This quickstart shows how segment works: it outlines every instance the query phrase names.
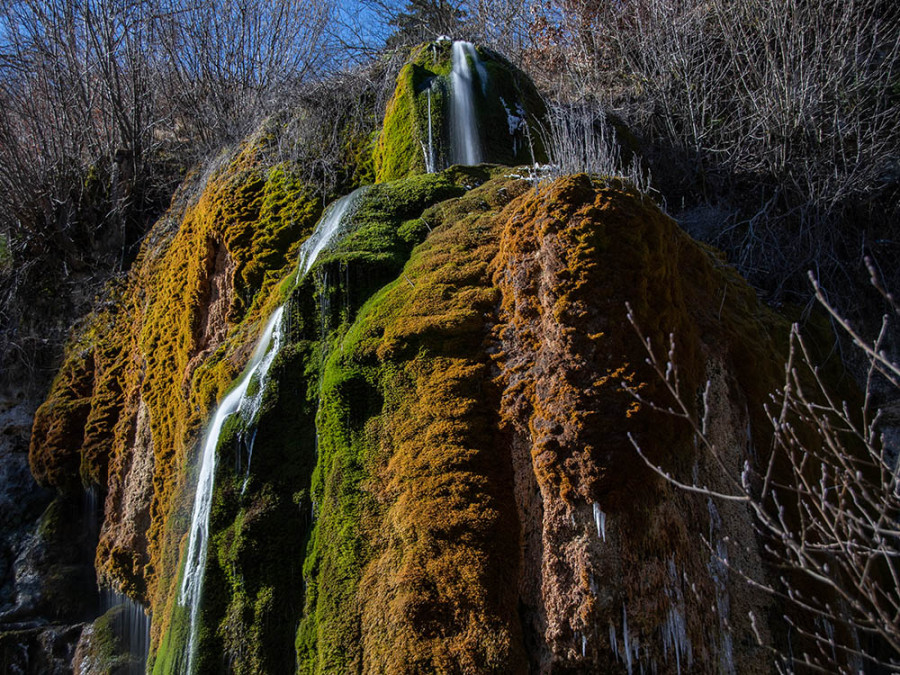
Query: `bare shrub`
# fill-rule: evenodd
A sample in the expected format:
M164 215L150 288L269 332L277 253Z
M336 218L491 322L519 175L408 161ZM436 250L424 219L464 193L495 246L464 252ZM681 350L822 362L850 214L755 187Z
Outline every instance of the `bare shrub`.
M617 138L616 130L603 111L595 105L586 103L567 105L550 102L547 107L546 125L539 131L550 162L550 175L555 177L582 172L603 177L623 177L643 193L649 193L651 189L649 172L643 170L639 158L634 153L629 161L622 158L622 147Z
M65 319L49 336L47 326L61 316L77 317L89 302L92 285L126 267L147 227L166 207L187 166L214 155L278 108L300 83L318 73L331 57L324 43L325 28L332 9L330 0L255 2L247 0L166 0L154 3L143 0L22 0L0 4L0 235L6 243L5 262L0 271L0 371L8 375L13 358L32 372L38 351L51 352L67 328Z
M732 198L740 205L741 215L724 225L717 243L731 252L741 271L756 281L778 279L814 267L822 274L841 264L842 251L859 251L861 234L854 226L860 207L872 202L898 162L900 142L900 5L880 0L746 0L642 0L635 2L601 2L597 0L555 0L532 4L530 67L544 84L569 101L600 99L605 109L613 110L658 153L667 149L679 159L677 167L655 173L681 193L666 196L700 203Z
M733 475L723 459L726 449L717 447L709 438L708 382L697 413L693 393L681 389L673 336L664 355L637 331L648 352L648 361L670 393L670 403L646 401L634 389L629 392L649 406L682 419L692 427L700 448L715 460L732 491L715 492L651 462L633 438L637 452L651 468L675 486L716 499L742 502L752 515L771 564L769 577L763 578L731 565L745 581L780 598L790 610L785 617L798 640L813 647L807 653L776 652L778 669L792 673L798 666L820 672L857 672L863 667L877 666L896 669L900 663L900 473L896 432L885 424L885 409L876 404L875 389L879 378L895 395L900 392L900 365L886 356L883 343L891 322L900 317L900 308L890 294L881 291L890 308L875 339L864 339L834 310L815 281L816 298L865 358L867 370L860 400L842 400L817 366L796 324L792 329L783 385L764 408L772 426L772 446L760 465L747 456L740 475Z

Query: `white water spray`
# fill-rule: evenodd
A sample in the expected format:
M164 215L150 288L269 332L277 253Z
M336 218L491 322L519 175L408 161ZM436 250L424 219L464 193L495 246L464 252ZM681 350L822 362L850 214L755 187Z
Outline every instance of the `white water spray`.
M246 424L252 424L256 418L262 403L263 394L268 380L268 374L273 361L281 348L285 333L285 323L282 319L284 307L280 307L272 316L276 320L274 331L271 335L270 346L253 373L247 378L248 388L255 376L257 384L252 394L246 389L239 403L239 412ZM253 449L258 429L254 428L250 437L244 483L242 487L242 495L246 488L249 481Z
M486 71L480 62L473 44L462 41L454 41L452 48L451 95L451 145L453 163L473 166L483 161L475 111L473 79L467 56L473 60L482 82L482 89L486 86Z
M432 110L432 95L433 81L427 89L427 108L428 130L428 143L427 148L423 146L423 151L426 168L426 173L434 173L436 170L436 165L434 152L433 135Z
M189 608L190 616L190 628L187 647L187 673L192 673L197 631L197 619L202 589L208 543L209 514L212 502L216 462L216 450L225 421L234 413L247 409L258 410L259 403L250 400L260 396L265 384L265 374L261 369L264 365L267 373L281 340L280 331L284 307L279 307L272 315L267 324L249 364L235 387L225 397L220 404L205 437L189 535L188 549L179 597L180 604ZM251 380L259 374L259 391L248 398L246 393ZM277 342L274 338L277 330L279 335Z
M297 281L299 281L306 274L316 261L320 253L327 248L339 232L346 215L352 211L361 195L368 189L366 185L336 200L328 206L312 234L303 244L300 250Z

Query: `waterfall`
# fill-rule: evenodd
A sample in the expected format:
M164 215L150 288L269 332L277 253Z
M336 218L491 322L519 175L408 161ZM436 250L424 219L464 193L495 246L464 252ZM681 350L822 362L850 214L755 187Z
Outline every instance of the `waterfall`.
M467 57L471 57L481 79L483 91L486 84L486 71L480 62L473 44L468 42L454 41L452 48L451 101L452 159L455 164L472 165L483 162L475 110L473 81L472 74Z
M355 190L349 194L334 201L325 211L311 236L302 245L300 251L297 280L299 281L306 274L316 261L319 255L332 241L339 232L346 215L351 212L360 197L366 190L368 186L364 186Z
M225 422L232 414L239 413L246 424L252 424L260 408L269 369L281 347L285 334L283 318L286 307L282 306L273 312L260 338L250 362L238 382L219 404L205 437L189 533L188 547L178 603L189 608L190 630L186 647L187 663L186 673L192 673L197 637L199 604L201 597L208 543L209 515L212 503L216 462L216 451ZM303 277L313 265L321 252L326 249L340 232L342 223L366 188L362 187L337 200L327 208L309 239L301 246L297 280ZM255 432L250 441L244 488L247 484ZM256 380L256 386L250 391L250 384Z
M433 82L430 82L427 91L427 107L428 129L428 142L427 149L423 147L423 151L425 156L426 173L435 173L435 161L433 139L432 108L432 90Z
M187 674L192 672L197 632L197 618L201 596L208 542L209 515L212 502L216 461L216 450L225 421L233 413L245 410L258 410L259 403L252 400L261 397L264 383L263 365L267 373L281 340L280 326L284 308L280 306L272 315L267 324L249 364L237 384L220 403L205 438L201 460L199 477L194 500L187 553L179 599L180 604L189 608L190 626L187 648ZM250 381L259 374L259 390L248 397L247 392ZM279 338L274 338L277 330Z
M269 370L275 357L281 349L283 338L286 333L284 323L281 319L285 307L280 307L274 314L270 322L275 321L275 329L271 336L271 346L262 358L255 371L248 376L248 388L254 376L258 383L253 391L246 390L239 403L239 413L248 425L253 423L259 411L268 376ZM242 488L242 494L246 489L250 475L253 447L255 442L257 429L253 428L247 448L247 462L244 482Z
M110 611L115 611L111 623L113 631L123 646L127 647L129 656L127 664L119 666L116 672L126 675L143 675L146 671L146 666L149 653L150 641L150 619L143 606L130 598L111 589L105 587L101 592L101 609L104 614Z

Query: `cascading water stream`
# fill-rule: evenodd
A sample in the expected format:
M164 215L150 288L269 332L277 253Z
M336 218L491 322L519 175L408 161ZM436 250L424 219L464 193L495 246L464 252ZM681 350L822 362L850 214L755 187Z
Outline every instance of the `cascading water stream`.
M359 198L366 190L368 186L364 186L336 200L328 206L311 236L302 245L300 251L297 277L297 281L304 277L315 262L320 254L332 241L339 232L345 216L352 210Z
M470 42L454 41L452 48L451 95L451 147L453 163L473 166L483 161L475 111L473 77L468 58L471 58L479 74L483 88L485 87L487 74L477 55L474 45Z
M179 600L180 604L189 608L190 618L190 628L187 647L187 674L192 672L197 630L197 616L202 589L208 542L209 515L212 501L216 463L216 450L224 424L228 417L251 403L245 403L248 386L255 375L259 374L259 392L255 392L250 398L260 396L265 384L265 374L261 369L264 364L266 373L275 355L274 335L280 330L284 307L279 307L271 316L248 366L237 384L220 403L205 438L189 533L188 551L183 574Z
M190 628L186 648L187 666L185 672L189 674L193 672L198 623L197 619L201 597L208 543L209 515L212 501L216 463L216 451L225 421L234 413L240 414L246 423L251 424L259 411L269 369L282 344L284 333L284 318L285 306L281 306L272 313L250 362L239 381L220 403L205 437L196 492L194 500L187 552L179 598L180 604L189 608ZM297 280L303 277L313 265L321 252L327 248L341 231L342 223L366 188L361 188L337 200L328 207L310 237L301 247ZM254 434L251 438L244 488L248 479ZM255 377L258 384L252 392L247 392Z
M260 408L269 370L275 357L281 348L285 332L282 318L284 308L280 307L273 316L277 315L277 323L271 337L271 345L259 363L255 373L248 376L248 388L254 375L257 379L257 387L251 392L247 389L239 402L239 413L248 424L253 423ZM252 454L256 436L256 429L253 428L248 445L248 452L244 483L242 487L242 494L246 489L250 474L250 467L252 459Z
M144 607L130 598L111 589L106 588L101 591L102 613L114 611L111 623L114 632L122 645L126 646L128 651L128 663L119 665L116 672L125 675L143 675L146 671L146 667L150 645L150 617L145 611Z
M428 130L428 144L426 149L423 145L423 151L426 168L426 173L434 173L436 169L436 165L434 153L433 136L432 111L432 93L433 81L427 89L427 108Z

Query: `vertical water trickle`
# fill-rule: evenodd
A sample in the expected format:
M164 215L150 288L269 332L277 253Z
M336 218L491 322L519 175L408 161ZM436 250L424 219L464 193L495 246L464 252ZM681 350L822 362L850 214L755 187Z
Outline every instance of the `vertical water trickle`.
M453 162L458 164L473 165L483 162L475 110L473 78L468 58L471 58L482 81L482 89L486 86L486 71L478 59L477 52L471 42L454 41L452 49L451 94L451 149Z
M101 493L99 485L93 483L85 489L84 496L84 514L85 528L91 541L95 546L99 533L100 527L103 517L103 511L101 507Z
M256 411L259 403L249 399L260 397L264 382L259 381L259 390L247 397L246 395L250 382L259 372L264 363L267 371L275 354L273 339L283 314L283 307L279 307L271 316L248 366L235 387L222 401L217 409L204 441L198 481L194 500L187 552L179 598L179 603L189 609L190 628L186 647L187 663L186 673L192 673L197 631L197 619L204 575L208 541L209 514L212 502L216 461L216 450L224 424L228 417L242 409Z
M708 568L714 584L716 593L716 607L719 623L719 666L720 672L726 675L733 675L735 671L733 652L733 640L730 629L730 598L728 590L728 555L727 546L721 536L722 521L717 509L711 497L708 497L707 503L710 523L709 530L709 541L715 546L715 550L711 552Z
M434 173L436 169L435 164L433 137L432 108L432 90L433 82L430 82L427 91L427 108L428 130L428 145L425 153L426 173Z
M120 664L115 672L130 675L145 675L150 645L150 628L151 618L146 612L144 607L130 598L111 589L105 587L101 592L101 613L113 612L111 623L112 629L122 645L128 649L128 660L126 664Z

